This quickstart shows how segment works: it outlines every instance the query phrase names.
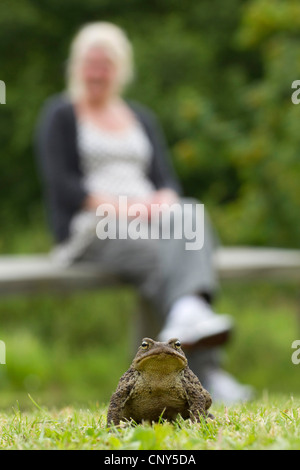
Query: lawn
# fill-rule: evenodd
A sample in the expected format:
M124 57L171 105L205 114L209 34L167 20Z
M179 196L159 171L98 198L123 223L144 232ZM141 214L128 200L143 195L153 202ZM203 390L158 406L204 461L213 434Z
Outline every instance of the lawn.
M200 449L215 450L219 449L230 450L286 449L291 450L300 449L300 398L278 396L265 396L249 404L227 407L218 404L212 408L217 419L197 424L179 419L173 424L166 422L152 424L144 424L136 426L129 424L120 429L107 429L106 424L106 407L96 405L87 409L79 409L68 407L57 410L43 409L28 397L32 407L23 412L16 404L13 411L0 413L0 449L30 449L34 450L61 449L72 450L79 449L126 450L195 450Z

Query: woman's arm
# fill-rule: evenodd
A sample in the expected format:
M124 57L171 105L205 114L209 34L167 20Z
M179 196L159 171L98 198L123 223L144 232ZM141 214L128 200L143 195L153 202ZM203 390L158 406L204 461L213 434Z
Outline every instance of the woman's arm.
M71 123L70 116L67 112L68 108L55 102L50 102L50 104L46 105L42 113L38 124L37 139L37 150L40 167L47 196L63 211L75 213L83 204L87 195L82 183L82 176L79 165L79 160L76 149L76 131L75 122Z

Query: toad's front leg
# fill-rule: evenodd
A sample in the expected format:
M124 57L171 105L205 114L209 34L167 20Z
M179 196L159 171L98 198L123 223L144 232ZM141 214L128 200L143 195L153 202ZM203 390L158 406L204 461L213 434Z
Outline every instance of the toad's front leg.
M188 402L189 410L190 417L193 421L200 422L201 416L205 418L210 417L214 417L207 412L212 402L210 395L202 386L198 378L190 369L186 369L183 374L182 382L185 389L186 397Z
M123 413L124 407L127 401L130 396L136 382L138 374L134 369L130 368L127 372L124 373L120 380L115 393L111 397L108 409L107 418L107 426L114 425L116 426L119 425L121 420L124 419Z

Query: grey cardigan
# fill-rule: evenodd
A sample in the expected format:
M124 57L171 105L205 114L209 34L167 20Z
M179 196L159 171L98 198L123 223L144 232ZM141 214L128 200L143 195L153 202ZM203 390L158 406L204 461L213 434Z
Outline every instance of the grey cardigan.
M41 174L50 226L53 232L56 242L62 242L68 238L70 221L82 205L87 195L82 183L83 177L77 145L76 132L76 118L73 106L64 94L59 94L47 100L41 112L38 122L36 134L36 151L38 159L38 164ZM173 169L170 161L164 136L153 113L144 107L137 103L128 102L136 117L142 125L151 143L153 151L148 176L157 189L166 188L171 188L180 194L181 188Z

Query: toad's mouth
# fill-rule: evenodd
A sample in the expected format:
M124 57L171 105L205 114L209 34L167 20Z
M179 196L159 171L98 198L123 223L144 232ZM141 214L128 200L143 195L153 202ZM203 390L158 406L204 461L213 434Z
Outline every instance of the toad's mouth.
M146 354L140 358L136 361L136 368L143 368L149 366L151 367L152 364L159 365L163 370L165 365L168 369L170 366L175 369L179 369L183 368L187 365L187 361L185 357L179 355L172 352L166 352L160 353L150 352Z

